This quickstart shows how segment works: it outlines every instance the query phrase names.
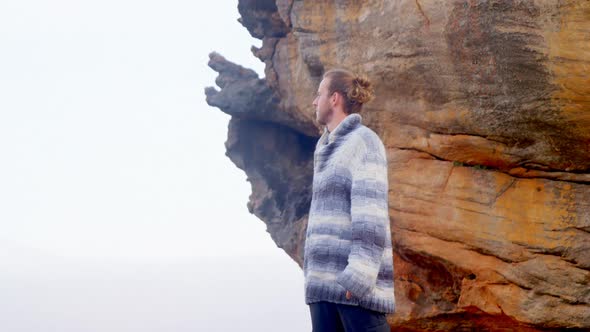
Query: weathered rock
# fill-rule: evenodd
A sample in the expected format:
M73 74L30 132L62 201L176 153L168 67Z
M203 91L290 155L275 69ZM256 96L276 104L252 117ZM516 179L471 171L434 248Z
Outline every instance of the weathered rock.
M253 189L248 208L267 224L274 241L300 264L310 199L313 147L320 132L311 103L324 70L341 66L367 75L376 84L376 97L363 111L364 123L376 131L388 147L391 227L393 239L397 312L388 318L396 331L476 330L481 331L538 331L570 328L590 331L590 1L385 1L346 1L240 0L241 21L254 37L263 39L262 47L251 49L265 64L265 79L212 53L210 66L220 73L217 83L223 90L207 89L208 102L233 116L227 142L228 156L247 173Z
M287 253L302 266L303 262L303 254L304 240L311 197L310 187L313 179L313 152L315 140L284 126L264 121L258 121L232 117L229 124L228 138L225 144L226 148L226 155L241 169L247 174L247 180L252 184L252 193L247 206L249 211L265 221L268 231L277 245Z
M313 124L294 113L287 113L279 111L279 96L272 90L264 79L259 79L257 74L253 70L245 68L228 61L218 53L212 52L210 56L209 66L220 73L215 82L223 90L219 91L212 87L205 88L207 104L218 107L227 114L241 118L263 121L267 121L283 125L312 136L317 134L317 129Z

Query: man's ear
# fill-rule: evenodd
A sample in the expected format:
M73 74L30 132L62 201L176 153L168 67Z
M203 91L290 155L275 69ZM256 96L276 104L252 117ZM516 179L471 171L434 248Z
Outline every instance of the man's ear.
M334 92L330 98L330 99L332 106L336 105L338 101L338 100L340 97L338 93L336 92Z

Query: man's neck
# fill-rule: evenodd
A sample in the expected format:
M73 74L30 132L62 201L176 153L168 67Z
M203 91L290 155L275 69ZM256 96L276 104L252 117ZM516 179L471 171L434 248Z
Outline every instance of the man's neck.
M343 115L337 118L333 119L334 121L330 122L332 123L327 124L327 131L331 133L340 123L345 117L346 119L347 114L343 114Z

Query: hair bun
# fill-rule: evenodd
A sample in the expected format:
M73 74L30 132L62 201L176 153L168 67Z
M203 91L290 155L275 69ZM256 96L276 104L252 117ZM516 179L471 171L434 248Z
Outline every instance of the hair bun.
M348 94L348 98L352 101L354 101L360 104L364 104L372 100L374 96L373 95L373 89L372 84L367 77L363 76L356 76L352 82L352 86Z

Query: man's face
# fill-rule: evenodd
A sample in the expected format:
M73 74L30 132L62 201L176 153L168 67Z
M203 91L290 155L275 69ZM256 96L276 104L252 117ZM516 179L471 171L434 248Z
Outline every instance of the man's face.
M325 125L330 122L333 116L334 110L332 107L331 98L333 96L329 96L328 93L329 78L324 78L320 83L318 88L316 97L313 102L316 109L316 121L321 125Z

